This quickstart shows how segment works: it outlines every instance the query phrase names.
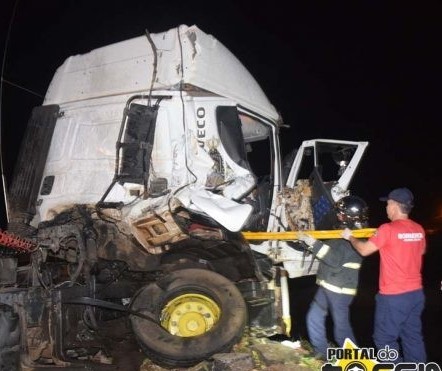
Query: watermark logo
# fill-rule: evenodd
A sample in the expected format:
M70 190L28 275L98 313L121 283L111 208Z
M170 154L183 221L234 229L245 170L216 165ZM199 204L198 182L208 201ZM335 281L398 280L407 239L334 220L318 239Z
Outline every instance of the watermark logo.
M350 339L346 339L343 348L327 348L327 362L322 367L322 371L387 371L391 370L396 371L441 371L440 366L434 362L426 363L395 363L399 356L398 351L387 346L383 349L381 349L376 352L374 348L358 348Z

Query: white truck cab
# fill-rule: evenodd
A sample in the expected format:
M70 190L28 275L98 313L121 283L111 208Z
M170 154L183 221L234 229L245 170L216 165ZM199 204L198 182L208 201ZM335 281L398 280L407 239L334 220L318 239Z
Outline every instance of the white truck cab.
M162 33L148 34L70 57L56 71L42 105L33 110L8 197L9 232L34 242L35 249L26 252L32 263L19 269L15 260L10 266L12 281L25 271L32 272L33 283L20 287L20 295L11 295L7 288L0 295L0 302L18 313L23 333L37 326L46 334L48 318L57 318L51 325L61 334L79 327L75 319L85 313L94 327L107 326L96 311L116 310L127 314L141 348L157 363L169 366L189 366L218 352L227 350L240 339L246 326L258 337L290 332L288 305L287 279L315 274L317 263L295 239L291 241L274 238L256 240L244 238L243 232L278 232L300 230L332 229L335 221L334 203L350 192L349 186L368 143L328 139L300 140L298 148L282 160L279 139L282 119L252 76L236 57L218 41L195 26L181 26ZM36 367L46 361L55 364L79 362L72 350L78 344L67 335L54 338L42 336L40 346L47 349L39 354L29 354L30 344L26 337L22 337L22 352ZM30 296L47 308L30 320Z

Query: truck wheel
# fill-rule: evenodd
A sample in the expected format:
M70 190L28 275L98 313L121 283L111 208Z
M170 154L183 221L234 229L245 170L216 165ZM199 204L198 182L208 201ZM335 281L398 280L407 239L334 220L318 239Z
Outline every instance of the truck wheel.
M203 360L210 358L214 354L228 351L241 339L247 320L247 314L246 305L240 292L234 284L223 276L217 273L203 269L183 269L171 273L160 280L146 286L139 290L132 300L131 309L149 315L153 315L156 321L151 321L135 315L130 316L132 327L139 344L149 358L160 365L175 367L187 367L192 366Z

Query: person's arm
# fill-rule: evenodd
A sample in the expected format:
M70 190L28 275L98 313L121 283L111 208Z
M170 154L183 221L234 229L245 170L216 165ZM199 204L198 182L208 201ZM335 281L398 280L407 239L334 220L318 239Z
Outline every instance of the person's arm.
M364 241L358 239L352 236L351 231L351 230L347 228L343 231L342 236L343 238L349 241L358 253L363 256L367 256L379 250L379 248L372 242L368 240Z
M307 246L307 250L313 253L314 257L320 260L320 261L333 268L339 268L342 266L343 262L342 263L343 258L342 249L338 248L339 247L338 243L349 245L341 239L330 240L326 243L322 241L317 240L310 235L302 231L298 231L298 240L302 242Z

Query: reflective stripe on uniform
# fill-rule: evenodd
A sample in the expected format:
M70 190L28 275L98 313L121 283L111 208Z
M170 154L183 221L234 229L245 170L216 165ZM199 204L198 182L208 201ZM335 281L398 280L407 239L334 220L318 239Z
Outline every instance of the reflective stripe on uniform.
M354 269L359 269L361 266L361 264L359 263L352 262L348 262L343 264L343 267Z
M333 292L341 294L354 295L356 295L357 291L356 289L352 288L343 288L330 284L323 280L317 280L317 284Z
M317 254L316 253L317 258L321 259L322 258L327 254L330 248L331 247L325 244L319 249L319 250Z

